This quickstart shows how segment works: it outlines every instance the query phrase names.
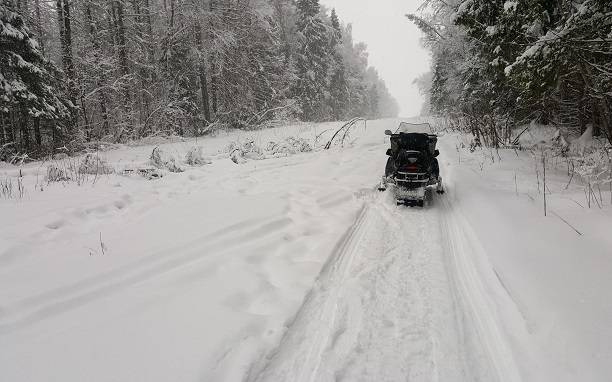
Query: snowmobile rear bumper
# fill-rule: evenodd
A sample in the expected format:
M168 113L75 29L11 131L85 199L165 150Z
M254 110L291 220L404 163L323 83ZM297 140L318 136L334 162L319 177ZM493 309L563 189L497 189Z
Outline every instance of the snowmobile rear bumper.
M379 187L380 192L386 190L389 185L394 186L393 191L398 204L403 204L413 206L423 206L427 197L427 190L435 187L436 192L440 194L444 193L444 189L442 185L442 181L440 177L435 178L429 178L426 173L398 173L392 177L384 177Z

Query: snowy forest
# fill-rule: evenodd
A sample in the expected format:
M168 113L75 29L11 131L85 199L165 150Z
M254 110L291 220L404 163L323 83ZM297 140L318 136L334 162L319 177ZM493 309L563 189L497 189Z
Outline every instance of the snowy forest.
M511 131L513 127L532 122L556 126L562 131L579 130L581 134L590 127L594 136L600 136L612 143L612 2L608 0L515 0L426 0L419 13L406 15L425 33L424 44L432 51L432 71L417 80L422 92L427 96L429 112L438 115L451 116L451 122L464 128L488 145L497 146L512 142Z
M612 381L612 0L0 0L0 382L58 381L65 382L158 382L499 381L503 382ZM397 117L398 112L416 112L424 100L422 115Z
M323 121L349 119L355 117L376 118L397 116L398 107L376 70L368 65L367 46L353 41L351 25L343 24L336 13L321 6L318 0L78 0L1 0L0 14L0 160L16 153L39 157L62 150L72 152L99 142L122 142L153 135L199 136L221 129L252 129L288 121Z

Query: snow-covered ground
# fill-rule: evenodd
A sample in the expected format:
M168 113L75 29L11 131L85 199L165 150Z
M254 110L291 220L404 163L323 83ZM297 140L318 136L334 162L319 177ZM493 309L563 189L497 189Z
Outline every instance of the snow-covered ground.
M21 198L0 201L0 381L297 381L362 380L378 381L607 380L612 373L612 238L608 231L612 217L610 205L585 209L582 187L574 181L566 191L567 177L551 168L547 176L549 216L545 218L533 158L525 152L476 150L473 154L461 146L466 138L451 134L440 138L441 166L448 193L421 210L396 206L390 194L375 191L384 165L387 140L382 131L397 127L397 120L383 120L356 129L346 146L235 164L225 150L232 143L253 137L260 146L298 136L318 147L338 124L304 125L159 145L180 159L195 145L202 146L213 164L186 167L184 173L166 173L162 179L146 180L136 175L104 175L73 182L46 184L44 165L37 162L21 168L27 193ZM142 167L155 145L141 145L98 154L116 169ZM0 179L18 174L20 168L0 166Z

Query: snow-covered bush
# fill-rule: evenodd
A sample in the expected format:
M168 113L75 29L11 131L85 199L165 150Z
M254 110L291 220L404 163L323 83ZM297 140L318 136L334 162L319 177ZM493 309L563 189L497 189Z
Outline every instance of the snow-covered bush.
M561 132L561 130L557 130L553 136L552 141L553 146L557 152L561 153L562 155L566 154L570 147L569 143L565 137Z
M204 165L211 164L211 161L204 156L203 147L199 146L194 146L186 153L185 163L192 166L200 166Z
M176 159L171 155L165 152L158 147L156 147L152 152L150 159L151 164L156 167L160 169L165 169L171 172L179 173L184 171L177 163Z
M22 199L25 195L25 189L22 175L16 178L16 185L14 185L13 181L10 177L0 178L0 196L6 199Z
M295 154L309 152L313 151L313 147L308 140L298 137L290 136L278 141L269 141L264 150L252 139L245 142L236 141L231 143L227 148L230 159L237 164L242 164L249 160L260 160L269 158L290 156Z
M245 163L248 160L260 160L265 158L264 153L260 146L255 143L254 140L249 140L243 143L237 142L233 142L228 146L227 150L229 153L230 158L234 163L239 164Z
M112 174L114 171L112 167L110 166L96 155L92 154L87 154L80 164L78 169L79 173L83 174L96 175L105 175Z
M310 143L306 140L302 138L291 137L287 137L287 138L279 142L272 141L268 143L266 150L271 154L275 156L285 156L294 155L298 153L311 152L313 149Z
M48 182L63 182L70 181L71 179L66 170L66 169L61 168L57 165L54 164L47 167L47 174L46 178Z

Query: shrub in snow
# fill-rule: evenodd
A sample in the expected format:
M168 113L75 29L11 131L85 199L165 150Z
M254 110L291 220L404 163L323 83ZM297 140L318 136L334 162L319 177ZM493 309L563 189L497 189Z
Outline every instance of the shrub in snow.
M70 181L71 177L69 176L65 170L55 165L51 165L47 167L47 174L46 178L48 182L59 182Z
M597 151L593 151L580 157L573 158L574 162L574 172L581 176L585 183L590 184L599 184L608 183L612 175L612 170L610 167L610 158L608 153L604 150L599 150Z
M266 150L275 156L287 156L305 152L310 152L313 150L312 147L308 141L302 138L289 137L284 140L280 142L269 142Z
M556 151L563 155L565 155L569 149L569 144L564 136L562 135L560 130L557 130L554 135L552 139L552 143L555 150Z
M246 163L247 160L244 158L238 150L237 150L230 152L230 158L233 162L237 164L241 164Z
M263 151L253 140L251 140L244 143L237 142L233 142L229 145L228 150L230 158L233 162L237 164L241 164L245 162L250 159L253 160L260 160L265 158Z
M580 155L586 155L598 149L598 144L599 142L594 139L593 134L593 127L590 123L586 129L580 137L572 141L570 146L570 150L573 154Z
M13 199L11 198L22 199L25 195L25 189L22 176L16 177L16 186L14 186L13 181L9 176L3 179L0 179L0 196L7 199Z
M177 165L175 158L165 152L158 147L156 147L152 152L150 159L151 164L156 167L160 169L165 169L171 172L179 173L185 171L181 167Z
M0 162L4 161L6 162L10 162L10 160L16 153L14 149L14 142L9 142L11 143L7 143L0 146Z
M106 175L111 174L114 172L113 168L109 166L106 162L101 159L96 155L91 154L87 154L83 160L80 164L78 169L79 173L83 174L98 175Z
M204 157L203 147L199 146L194 146L187 152L186 156L185 163L192 166L200 166L210 164L213 162Z
M266 146L265 151L252 140L245 142L246 143L234 142L228 146L228 150L230 158L234 163L239 164L245 163L248 160L259 160L271 157L290 156L298 153L309 152L313 151L313 147L306 139L293 137L288 137L279 142L270 141Z

